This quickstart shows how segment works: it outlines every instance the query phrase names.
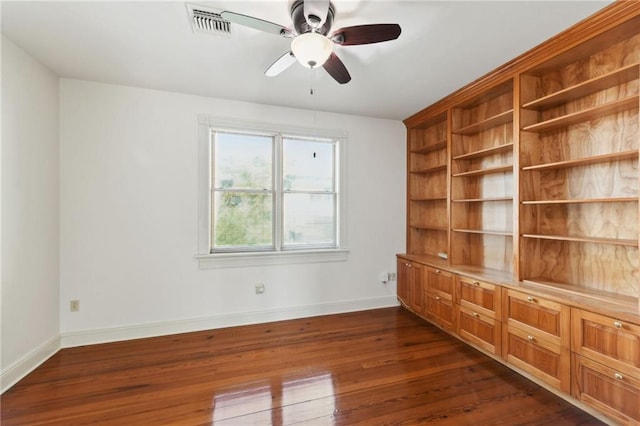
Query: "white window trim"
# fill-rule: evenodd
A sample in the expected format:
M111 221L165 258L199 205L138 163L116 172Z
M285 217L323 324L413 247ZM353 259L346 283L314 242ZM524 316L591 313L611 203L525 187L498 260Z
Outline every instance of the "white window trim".
M304 263L335 262L346 261L349 253L347 246L347 209L346 182L347 163L346 154L346 132L337 130L315 129L268 123L252 122L240 120L199 115L198 120L198 250L195 256L201 269ZM273 132L339 139L338 149L339 163L338 173L339 177L338 200L340 206L338 220L338 248L334 249L300 250L289 250L258 252L210 253L211 199L210 201L211 145L210 141L212 128L226 128L236 131L240 129Z

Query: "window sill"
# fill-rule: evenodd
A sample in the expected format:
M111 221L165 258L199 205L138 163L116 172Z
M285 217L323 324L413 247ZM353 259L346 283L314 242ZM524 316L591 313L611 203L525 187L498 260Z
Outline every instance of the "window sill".
M339 262L346 261L350 251L346 249L328 249L326 250L290 251L270 252L236 253L203 254L195 256L199 264L199 269L208 269L234 267L273 265L332 262Z

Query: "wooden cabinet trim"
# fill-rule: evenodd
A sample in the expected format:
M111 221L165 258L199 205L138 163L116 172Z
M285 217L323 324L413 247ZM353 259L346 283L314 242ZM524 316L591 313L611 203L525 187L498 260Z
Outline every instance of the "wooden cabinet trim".
M506 63L420 111L405 119L404 123L408 128L417 126L436 115L442 114L454 106L479 95L493 87L500 85L517 74L536 67L540 64L568 51L585 42L600 36L606 36L608 31L619 26L634 27L638 27L638 16L640 16L640 2L632 1L618 1L609 5L597 13L560 33L521 55Z

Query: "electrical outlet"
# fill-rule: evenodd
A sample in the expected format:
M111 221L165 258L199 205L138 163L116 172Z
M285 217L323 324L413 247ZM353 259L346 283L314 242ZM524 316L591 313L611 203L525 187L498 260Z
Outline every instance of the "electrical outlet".
M255 293L258 294L263 294L265 291L265 285L261 283L257 283L259 284L255 284Z
M70 303L70 311L73 312L78 312L80 308L80 304L79 300L71 300Z
M397 277L396 278L396 274L395 272L391 272L389 273L388 274L388 280L391 281L396 281Z

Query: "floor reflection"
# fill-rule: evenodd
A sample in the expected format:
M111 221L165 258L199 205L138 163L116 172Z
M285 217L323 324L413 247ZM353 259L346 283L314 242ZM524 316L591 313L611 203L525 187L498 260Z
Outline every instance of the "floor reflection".
M311 422L316 419L323 424L332 424L333 414L336 409L335 402L334 382L330 372L308 377L291 379L283 378L273 378L240 388L236 388L219 393L215 395L212 402L213 410L212 420L213 424L260 425L284 425L302 422Z

